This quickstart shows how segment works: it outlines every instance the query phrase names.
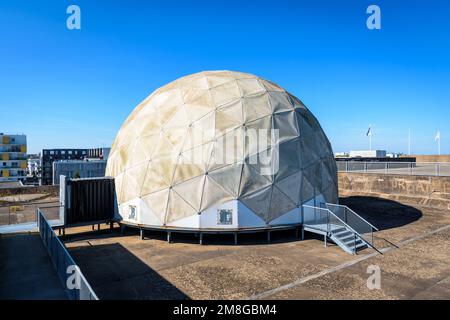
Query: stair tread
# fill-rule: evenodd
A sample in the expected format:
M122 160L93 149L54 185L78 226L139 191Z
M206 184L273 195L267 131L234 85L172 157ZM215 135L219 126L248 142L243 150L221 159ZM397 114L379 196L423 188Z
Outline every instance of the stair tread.
M341 238L353 237L353 233L349 232L345 232L347 233L335 234L334 234L336 237Z

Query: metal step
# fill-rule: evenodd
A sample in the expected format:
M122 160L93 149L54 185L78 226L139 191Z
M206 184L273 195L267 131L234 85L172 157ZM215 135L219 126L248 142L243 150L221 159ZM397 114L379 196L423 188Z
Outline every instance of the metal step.
M357 249L362 248L366 248L369 246L365 243L363 242L359 244L356 246Z
M340 239L344 239L349 237L353 237L353 232L352 232L348 230L346 230L346 231L338 233L334 233L333 231L333 235Z
M348 232L348 229L344 227L339 227L333 230L333 232L334 234L338 234Z
M354 235L352 234L350 234L343 237L338 237L340 236L336 237L341 240L343 242L354 241Z
M356 238L356 242L353 232L348 229L345 228L345 230L334 233L334 232L330 235L330 239L343 249L345 251L352 254L361 250L367 248L367 244L358 236Z
M363 242L360 238L356 238L356 240L352 239L350 239L346 241L342 241L345 245L349 246L353 246Z

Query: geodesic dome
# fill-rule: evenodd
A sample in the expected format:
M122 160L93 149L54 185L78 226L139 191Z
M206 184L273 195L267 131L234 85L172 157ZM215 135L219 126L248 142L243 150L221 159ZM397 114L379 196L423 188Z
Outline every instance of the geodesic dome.
M171 227L195 229L210 228L254 228L301 222L301 205L322 202L337 202L337 171L331 146L319 123L301 101L274 83L246 73L226 71L208 71L183 77L158 89L137 106L122 126L113 144L107 165L106 174L115 178L116 194L118 206L117 216L126 223L157 227Z

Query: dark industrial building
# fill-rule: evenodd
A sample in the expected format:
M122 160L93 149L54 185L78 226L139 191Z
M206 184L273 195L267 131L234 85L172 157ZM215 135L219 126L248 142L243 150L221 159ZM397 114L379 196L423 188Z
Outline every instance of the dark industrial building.
M107 160L109 153L109 148L95 148L91 149L43 149L41 153L41 174L40 185L49 185L53 184L53 162L61 160L73 160L96 159L102 159Z

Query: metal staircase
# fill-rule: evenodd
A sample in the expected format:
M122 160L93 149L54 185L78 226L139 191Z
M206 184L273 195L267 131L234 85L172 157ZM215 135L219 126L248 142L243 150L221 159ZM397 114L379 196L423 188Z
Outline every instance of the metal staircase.
M370 247L379 252L381 252L374 246L373 232L379 230L352 210L346 206L336 204L322 203L320 207L311 206L307 205L303 205L303 230L323 235L324 236L325 244L328 239L332 241L348 253L355 254L359 251L364 249Z

